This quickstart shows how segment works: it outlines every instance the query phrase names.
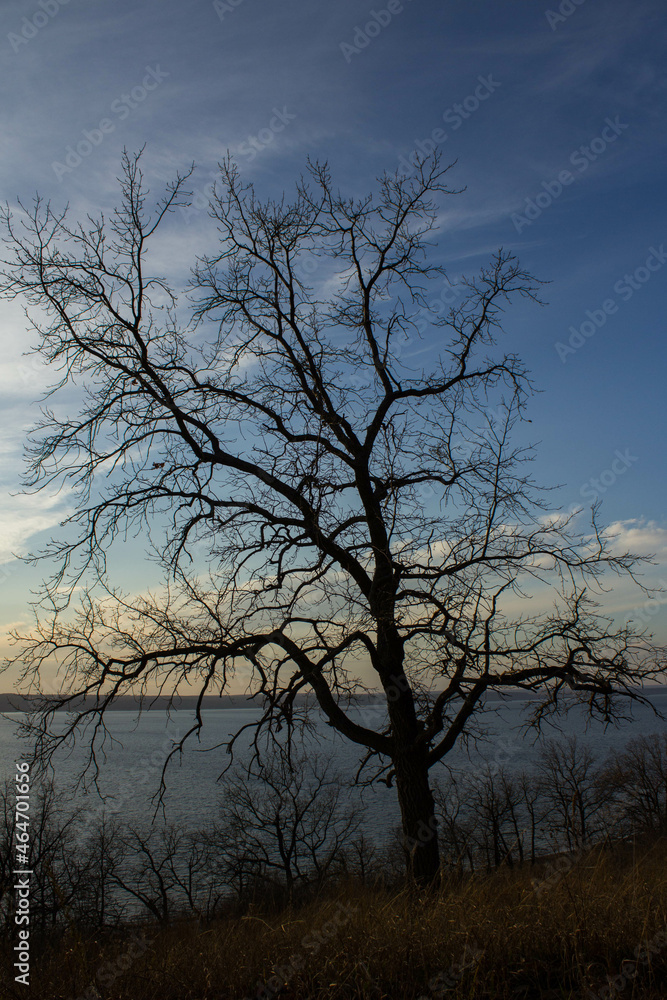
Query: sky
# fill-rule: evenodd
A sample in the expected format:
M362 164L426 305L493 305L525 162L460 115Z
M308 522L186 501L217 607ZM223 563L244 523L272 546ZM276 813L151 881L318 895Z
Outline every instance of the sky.
M656 554L657 564L646 571L646 583L667 586L666 474L664 457L665 281L667 274L667 196L665 185L667 70L664 0L568 0L555 4L490 0L380 0L376 3L249 0L143 0L4 1L0 10L3 93L0 201L28 200L36 193L78 216L109 209L115 203L121 151L145 147L144 170L153 192L195 161L193 209L176 211L159 246L161 268L181 286L196 255L211 247L214 231L205 211L206 192L227 149L263 196L291 190L309 157L328 161L337 184L352 195L364 194L384 170L406 169L414 152L440 148L454 186L465 190L443 202L435 261L444 265L452 283L483 265L500 245L517 254L523 266L544 281L545 308L523 302L506 315L504 347L523 358L539 391L530 403L531 439L536 444L535 479L553 486L553 508L602 502L601 516L624 549ZM22 448L50 375L35 357L25 357L33 337L18 303L0 303L0 391L4 432L0 441L0 655L7 651L6 631L29 622L28 606L44 572L17 559L43 544L69 510L67 494L21 496ZM666 595L649 602L627 586L610 594L608 609L619 616L637 615L667 641ZM139 546L130 541L116 563L120 585L139 590L155 580ZM10 689L12 674L0 679L0 688Z

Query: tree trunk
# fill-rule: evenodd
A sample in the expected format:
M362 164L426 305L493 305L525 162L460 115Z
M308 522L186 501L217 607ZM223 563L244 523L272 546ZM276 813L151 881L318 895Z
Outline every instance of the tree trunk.
M392 758L402 819L403 845L405 851L408 878L421 887L434 886L439 883L440 863L434 800L430 786L426 746L419 739L424 726L417 719L414 696L403 668L403 644L393 619L393 591L389 603L378 614L378 632L377 645L378 659L384 665L379 671L387 699L387 705L394 747Z
M398 797L402 818L403 845L405 850L408 875L416 884L423 887L437 886L439 882L440 862L434 800L429 783L429 776L425 752L405 754L394 761Z

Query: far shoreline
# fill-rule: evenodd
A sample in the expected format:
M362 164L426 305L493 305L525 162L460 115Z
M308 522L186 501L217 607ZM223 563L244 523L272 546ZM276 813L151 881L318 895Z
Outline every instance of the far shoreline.
M197 694L171 697L164 695L145 695L141 697L127 694L117 696L104 711L160 711L173 710L190 711L196 708L198 701ZM237 694L233 695L209 695L202 698L201 710L259 709L261 704L246 695ZM37 697L8 692L0 694L0 714L24 713L30 710ZM492 702L540 701L540 693L521 690L502 692L489 691L485 700ZM360 693L355 699L356 706L381 705L385 703L381 692ZM648 697L667 691L667 684L654 684L635 691ZM79 698L73 700L65 711L79 711L85 707L92 708L97 702L89 698L87 707L85 699ZM294 703L301 707L308 703L314 708L318 707L312 694L297 696ZM46 698L56 698L54 694Z

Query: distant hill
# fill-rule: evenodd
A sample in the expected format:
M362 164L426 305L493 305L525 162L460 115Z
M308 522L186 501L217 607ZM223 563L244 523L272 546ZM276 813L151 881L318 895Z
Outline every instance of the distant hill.
M227 695L222 697L212 696L205 696L202 702L202 709L211 709L253 707L253 703L244 695L233 696ZM27 711L34 699L13 693L1 693L0 698L0 712L14 712ZM109 710L122 710L129 711L140 708L140 701L137 696L129 695L121 695L109 706ZM164 710L168 707L169 701L168 696L161 695L150 697L145 697L143 706L144 710ZM194 708L197 702L197 695L176 697L173 701L172 708L185 709ZM81 698L72 701L70 709L80 709L85 703L85 699ZM94 699L89 699L89 705L94 704Z
M209 695L202 699L202 710L210 710L252 708L258 707L258 702L250 700L247 695L225 695L221 696ZM0 713L23 712L29 710L31 703L36 699L13 693L0 693ZM138 710L141 704L138 696L122 695L116 698L107 710L118 710L129 711ZM151 710L164 711L169 705L169 698L165 695L150 696L146 695L143 700L143 711ZM197 694L174 697L171 708L183 710L193 710L198 702ZM357 700L360 705L379 701L379 695L362 695ZM314 704L313 695L300 695L295 698L295 704L302 706L307 702ZM71 701L70 710L79 710L85 705L85 699L81 698ZM93 705L95 700L89 699L89 705Z
M202 710L209 710L252 708L258 707L258 702L254 702L245 695L227 695L219 696L212 695L203 697ZM33 699L14 693L0 693L0 713L23 712L28 710ZM536 700L541 696L524 691L514 691L504 693L490 692L487 696L488 701L497 701ZM121 695L114 700L107 710L116 710L131 711L140 709L139 696ZM169 699L166 695L144 696L143 711L152 710L163 711L169 706ZM193 710L197 702L197 695L183 695L173 699L172 709ZM382 703L383 699L380 693L360 694L356 700L359 705ZM643 693L648 697L666 690L664 685L653 685L644 689ZM307 702L316 705L313 695L298 695L294 703L301 707ZM71 703L70 709L80 710L84 703L84 699L80 698ZM90 698L89 703L93 705L94 701Z

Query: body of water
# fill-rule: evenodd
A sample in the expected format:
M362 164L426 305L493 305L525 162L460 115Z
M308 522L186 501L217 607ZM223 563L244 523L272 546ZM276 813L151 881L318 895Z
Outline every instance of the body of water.
M107 808L125 820L143 825L149 822L156 806L152 799L159 787L162 768L174 740L182 738L193 723L191 711L173 711L169 719L159 710L145 712L138 720L135 712L113 711L107 714L107 726L113 738L98 755L100 791L107 797ZM222 745L243 726L259 718L256 707L203 711L204 726L199 741L193 737L182 755L173 759L166 774L165 820L193 828L203 828L224 810L224 788L217 780L229 759ZM482 770L486 764L513 772L530 766L540 749L533 732L523 729L534 702L515 699L504 702L490 702L482 715L479 739L466 748L462 742L445 758L448 765L457 769ZM667 724L646 707L633 706L633 720L619 727L604 727L598 722L587 727L583 711L578 707L556 727L544 726L544 739L575 735L601 759L623 748L629 737L664 731ZM87 756L83 742L55 758L54 780L62 801L83 805L93 821L101 813L100 799L93 788L87 792L76 786ZM336 734L319 719L312 734L308 735L308 745L346 778L352 778L358 767L361 750ZM368 831L383 839L400 821L395 789L377 782L371 787L355 793L366 806ZM25 759L27 748L17 736L19 714L0 716L0 779L13 776L15 760ZM349 712L362 724L376 727L384 717L382 707L370 707ZM655 706L667 715L667 688L651 694ZM240 742L237 757L247 759L250 736ZM439 765L431 772L435 779L442 771Z

